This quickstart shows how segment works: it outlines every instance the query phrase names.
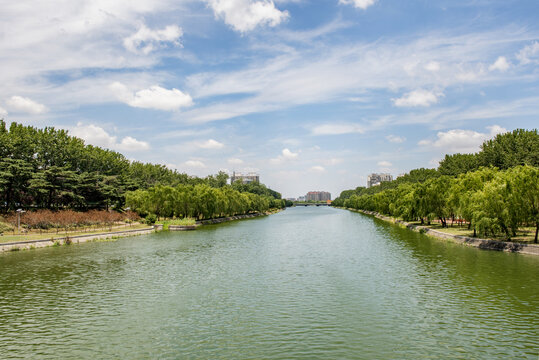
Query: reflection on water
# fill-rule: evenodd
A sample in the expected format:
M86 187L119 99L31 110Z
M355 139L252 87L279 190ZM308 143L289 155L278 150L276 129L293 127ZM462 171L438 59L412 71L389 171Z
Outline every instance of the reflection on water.
M205 227L193 232L160 233L104 243L93 243L0 255L0 358L161 358L286 359L445 358L497 359L520 358L538 359L539 354L539 259L530 256L484 251L436 240L359 214L328 208L291 208L274 216Z

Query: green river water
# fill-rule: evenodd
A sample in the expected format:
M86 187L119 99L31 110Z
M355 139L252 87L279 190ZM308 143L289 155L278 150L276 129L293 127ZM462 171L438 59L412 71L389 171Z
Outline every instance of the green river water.
M117 240L0 254L0 359L399 359L539 359L539 257L480 250L429 238L364 215L326 207L292 208L272 216L204 227L192 232L165 232Z

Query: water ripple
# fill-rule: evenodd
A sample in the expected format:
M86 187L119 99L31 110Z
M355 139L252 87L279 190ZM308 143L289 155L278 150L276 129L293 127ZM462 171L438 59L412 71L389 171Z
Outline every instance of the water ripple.
M372 358L403 359L502 359L517 358L538 360L539 350L539 263L538 259L514 254L481 251L431 239L358 214L327 208L295 208L270 217L205 227L194 232L162 233L107 242L0 255L0 359L99 358L222 359L359 359Z

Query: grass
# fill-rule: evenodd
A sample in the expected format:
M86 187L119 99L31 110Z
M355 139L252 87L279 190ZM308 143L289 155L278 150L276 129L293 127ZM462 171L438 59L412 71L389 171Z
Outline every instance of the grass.
M195 219L191 218L185 218L181 219L172 219L156 222L156 224L162 224L163 226L163 230L168 230L169 225L170 225L191 226L196 224L196 223Z
M469 230L466 223L459 227L456 223L452 227L449 220L447 228L442 228L440 223L433 222L429 225L424 224L425 227L445 233L453 235L456 235L468 237L473 237L473 228ZM533 243L535 235L535 227L522 227L517 232L517 236L511 237L510 242ZM485 238L488 239L503 241L509 241L505 235L499 235L495 237L490 236ZM419 221L415 222L410 222L410 224L417 225L421 225ZM483 237L479 236L477 237L484 238Z
M66 232L53 233L49 233L29 232L22 234L5 234L2 236L0 236L0 244L3 243L23 241L34 240L45 240L49 239L53 240L58 238L62 238L66 236ZM112 227L112 231L109 231L109 228L93 230L89 231L78 231L68 233L69 237L81 235L92 235L107 232L119 232L127 230L134 230L141 229L149 227L144 224L134 224L131 226Z
M13 231L13 226L9 224L4 222L0 220L0 233L6 232L10 232Z

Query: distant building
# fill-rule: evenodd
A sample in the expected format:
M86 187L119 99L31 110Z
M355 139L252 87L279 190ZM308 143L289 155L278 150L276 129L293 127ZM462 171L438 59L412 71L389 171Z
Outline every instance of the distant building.
M306 197L304 196L299 196L297 200L297 201L301 202L305 202L306 201Z
M255 182L260 183L259 174L255 173L245 173L247 174L233 172L232 176L231 177L231 183L235 183L236 181L240 181L244 184Z
M331 195L329 192L319 191L312 191L307 193L305 197L306 201L311 201L326 202L331 199Z
M393 181L393 177L391 174L385 173L373 173L367 176L367 188L368 188L379 185L383 182L388 182Z

